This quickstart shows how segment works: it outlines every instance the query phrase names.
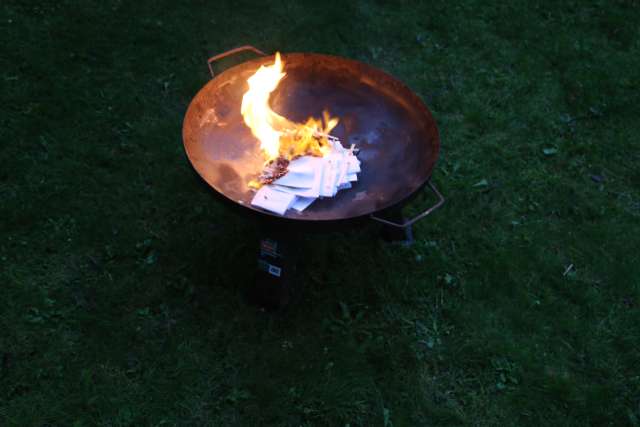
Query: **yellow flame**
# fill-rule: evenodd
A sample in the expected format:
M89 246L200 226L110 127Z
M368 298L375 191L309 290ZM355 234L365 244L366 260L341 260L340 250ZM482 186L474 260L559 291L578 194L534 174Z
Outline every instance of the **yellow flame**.
M324 125L322 120L310 117L305 124L295 123L276 113L269 107L269 96L277 87L282 78L287 74L283 72L283 63L278 52L272 65L262 66L247 80L250 89L243 96L241 110L245 124L250 128L252 133L260 142L260 146L268 160L281 156L290 159L303 155L322 156L328 154L331 150L327 137L329 133L338 123L338 118L331 118L327 111L323 112Z
M279 53L276 53L275 64L268 66L261 66L256 73L248 79L249 89L243 96L241 107L241 113L247 126L251 129L252 133L261 143L261 147L270 159L278 156L280 133L271 126L272 121L271 116L275 114L270 108L268 104L269 95L274 91L280 81L285 75L282 71L282 62Z

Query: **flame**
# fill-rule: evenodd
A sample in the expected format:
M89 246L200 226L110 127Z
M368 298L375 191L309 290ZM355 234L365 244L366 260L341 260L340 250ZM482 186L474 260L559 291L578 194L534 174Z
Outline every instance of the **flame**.
M328 140L329 133L338 123L338 119L331 117L327 111L323 111L323 120L311 117L303 124L293 122L273 111L268 104L270 94L276 89L279 83L286 74L283 70L283 63L278 51L273 64L261 67L247 80L249 88L242 98L241 111L245 124L250 128L252 133L260 142L260 147L269 161L281 156L289 160L302 155L324 156L331 151L331 145Z

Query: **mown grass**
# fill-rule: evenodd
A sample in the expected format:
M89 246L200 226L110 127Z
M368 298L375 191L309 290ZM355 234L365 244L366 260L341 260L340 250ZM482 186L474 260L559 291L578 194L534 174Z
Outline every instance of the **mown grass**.
M637 1L433 2L363 1L351 2L69 2L4 2L0 7L0 28L5 37L1 57L0 258L0 426L248 425L638 425L640 421L640 107L640 6ZM254 276L256 226L218 202L191 170L182 148L181 124L188 102L207 80L206 57L244 43L270 51L316 51L354 58L378 66L406 82L429 104L439 124L444 149L433 179L448 198L446 206L416 227L417 242L409 249L380 242L375 226L307 238L303 249L308 256L304 300L284 313L268 315L244 303L240 291ZM433 203L425 194L407 208L407 215Z

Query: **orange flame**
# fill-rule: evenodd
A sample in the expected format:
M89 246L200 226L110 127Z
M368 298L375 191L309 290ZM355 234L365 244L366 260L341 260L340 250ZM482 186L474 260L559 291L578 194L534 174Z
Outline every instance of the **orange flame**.
M282 78L287 74L283 72L283 63L279 53L276 53L275 61L272 65L262 66L248 79L249 89L243 96L241 107L241 111L245 124L250 128L252 133L260 142L260 146L268 161L281 156L290 160L296 157L305 155L322 156L327 154L332 150L328 140L328 134L338 123L338 119L330 117L327 111L323 112L324 125L322 120L311 117L303 124L293 122L278 114L271 109L268 102L270 94L276 89Z

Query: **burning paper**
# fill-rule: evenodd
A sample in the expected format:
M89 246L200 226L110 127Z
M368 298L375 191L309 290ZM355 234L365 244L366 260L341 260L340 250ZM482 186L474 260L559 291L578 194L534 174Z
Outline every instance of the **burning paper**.
M318 197L334 197L339 190L348 189L353 181L357 181L357 174L360 170L360 163L353 153L353 147L347 151L336 137L329 135L338 123L338 118L332 118L328 112L324 111L322 119L310 118L304 123L295 123L273 111L269 105L269 97L284 76L282 60L277 52L274 64L260 67L248 80L249 89L242 98L241 112L246 125L250 128L252 133L259 141L267 162L257 180L249 183L251 187L259 189L252 201L252 205L283 215L290 207L302 212Z
M351 188L351 183L357 180L357 174L360 170L360 162L351 150L344 149L339 142L334 142L328 155L322 157L306 156L300 157L290 162L288 166L288 173L269 184L261 187L252 201L252 205L257 206L275 213L282 215L291 207L300 213L314 202L318 198L335 196L339 190ZM269 198L267 203L264 199L265 195ZM286 193L290 198L281 195Z

